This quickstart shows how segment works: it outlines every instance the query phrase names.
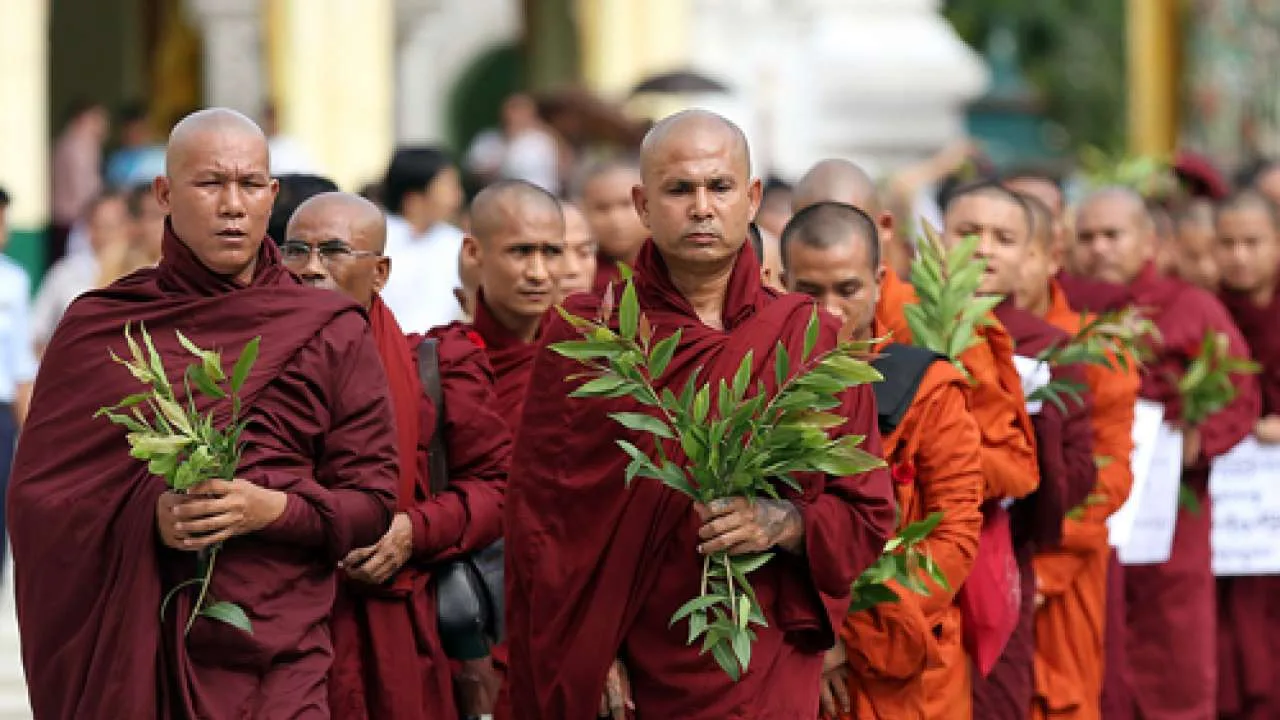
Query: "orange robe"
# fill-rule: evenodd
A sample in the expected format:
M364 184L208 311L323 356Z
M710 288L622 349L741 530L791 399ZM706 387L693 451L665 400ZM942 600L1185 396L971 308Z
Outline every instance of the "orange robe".
M939 511L944 518L919 548L932 557L948 580L950 591L932 585L929 597L895 587L901 600L848 616L841 633L853 671L849 688L856 718L880 720L922 718L967 720L972 716L968 661L962 643L960 612L954 603L955 592L967 577L976 554L982 518L979 508L983 497L979 430L968 408L968 386L961 374L947 362L935 362L927 369L901 422L885 439L884 455L894 472L896 497L900 511L899 529Z
M1039 553L1034 560L1038 592L1044 599L1035 616L1035 700L1031 718L1070 718L1074 720L1101 719L1100 707L1104 669L1104 634L1106 630L1108 568L1111 556L1105 520L1127 499L1133 480L1129 460L1133 446L1131 434L1139 381L1135 365L1123 370L1091 365L1084 370L1093 402L1090 421L1095 455L1109 459L1098 471L1097 504L1087 505L1081 517L1064 520L1061 546L1053 551ZM1052 302L1044 320L1073 335L1080 331L1080 320L1057 283L1052 281Z

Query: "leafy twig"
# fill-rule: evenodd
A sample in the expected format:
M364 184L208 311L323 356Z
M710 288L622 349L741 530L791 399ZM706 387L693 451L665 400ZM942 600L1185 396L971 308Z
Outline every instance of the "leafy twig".
M919 302L904 307L903 312L911 330L913 343L944 355L967 377L971 376L959 359L965 351L981 342L978 333L979 329L991 323L987 314L1004 299L1000 296L976 296L986 263L975 255L979 239L975 236L966 237L949 251L944 248L935 230L926 224L918 255L912 266L912 280Z

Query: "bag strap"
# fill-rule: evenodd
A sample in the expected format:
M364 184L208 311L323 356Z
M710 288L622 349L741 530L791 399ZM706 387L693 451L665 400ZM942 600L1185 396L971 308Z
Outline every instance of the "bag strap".
M417 347L419 378L425 393L435 409L436 420L428 448L428 461L429 485L432 495L440 494L448 485L448 459L442 431L444 424L445 410L438 353L438 341L434 338L426 338Z

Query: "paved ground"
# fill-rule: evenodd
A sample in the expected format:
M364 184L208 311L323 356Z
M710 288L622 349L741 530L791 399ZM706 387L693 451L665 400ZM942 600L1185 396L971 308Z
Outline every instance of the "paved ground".
M0 587L0 720L33 720L27 700L21 664L18 632L14 607L12 581L8 571L13 566L8 563Z

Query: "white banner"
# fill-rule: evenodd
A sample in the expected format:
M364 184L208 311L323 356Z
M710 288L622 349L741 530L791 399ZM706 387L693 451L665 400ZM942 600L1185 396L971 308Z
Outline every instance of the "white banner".
M1132 490L1125 504L1107 520L1111 544L1116 548L1121 562L1128 565L1157 564L1166 562L1170 556L1176 522L1182 467L1182 433L1163 420L1164 408L1160 403L1140 399L1136 404L1133 431L1134 449L1131 459L1134 481Z
M1212 532L1213 568L1216 575L1228 576L1241 575L1280 574L1280 445L1263 445L1251 436L1213 462L1210 478L1210 491L1212 503Z

